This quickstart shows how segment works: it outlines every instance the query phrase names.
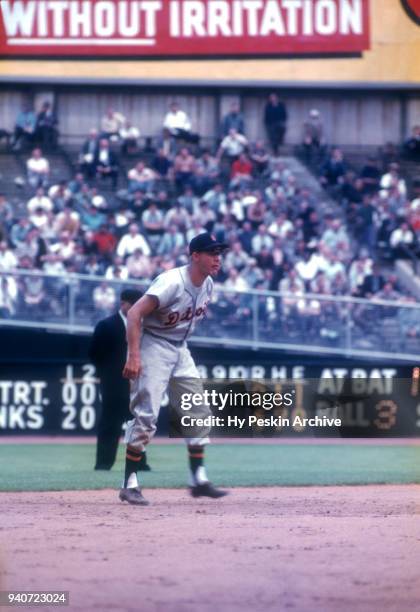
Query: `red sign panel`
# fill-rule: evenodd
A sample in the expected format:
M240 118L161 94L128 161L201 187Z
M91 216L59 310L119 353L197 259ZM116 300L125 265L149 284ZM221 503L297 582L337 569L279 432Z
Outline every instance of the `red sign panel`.
M174 56L229 56L287 55L359 53L369 48L369 13L368 0L0 0L0 55L7 56L93 56L129 56L170 58Z
M414 22L420 25L420 0L402 0L402 4L408 15L412 18Z

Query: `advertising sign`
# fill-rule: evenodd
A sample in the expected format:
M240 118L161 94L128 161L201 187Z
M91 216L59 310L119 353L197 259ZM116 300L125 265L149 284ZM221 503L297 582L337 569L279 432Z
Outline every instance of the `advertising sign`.
M359 54L370 47L369 24L369 0L2 0L0 4L0 55L5 56L100 56L117 57L126 56L168 58L176 56L196 57L227 56L257 56Z

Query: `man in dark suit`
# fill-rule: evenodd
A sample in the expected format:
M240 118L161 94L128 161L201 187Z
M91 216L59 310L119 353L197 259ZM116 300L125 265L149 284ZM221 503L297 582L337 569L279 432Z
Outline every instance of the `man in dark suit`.
M112 182L112 188L115 190L117 186L118 178L118 161L115 153L111 151L109 141L103 137L99 142L99 147L96 154L95 164L97 176L99 178L110 178Z
M269 97L264 112L264 122L274 155L278 156L279 148L283 143L287 124L288 114L284 103L280 101L278 95L275 93L271 93Z
M129 382L122 375L127 353L126 328L126 318L128 310L143 295L138 290L126 289L121 292L119 311L113 315L100 321L95 328L89 351L89 357L96 368L99 377L102 402L102 409L97 428L97 439L96 470L109 470L114 465L123 422L131 418L129 411ZM140 467L146 471L150 470L145 456Z
M44 148L50 148L56 146L58 138L58 120L56 115L53 110L50 102L46 101L42 106L41 110L37 117L36 130L36 137L40 142Z
M375 295L382 290L386 282L385 277L381 274L380 267L375 263L370 274L366 276L360 288L360 295L365 298L369 298Z
M91 179L95 177L96 173L96 163L99 144L98 132L96 129L92 128L89 133L88 137L85 141L79 156L79 163L81 172L83 173L86 179Z

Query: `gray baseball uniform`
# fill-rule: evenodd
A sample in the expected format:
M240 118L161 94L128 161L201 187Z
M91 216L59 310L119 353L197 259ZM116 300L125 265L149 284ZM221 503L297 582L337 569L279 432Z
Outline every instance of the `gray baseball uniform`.
M187 265L163 273L157 277L145 294L155 296L159 302L158 307L149 315L143 319L143 332L140 343L140 350L142 365L141 375L131 383L130 402L130 410L134 417L128 424L124 441L137 451L142 451L154 435L163 395L167 389L170 403L175 410L179 409L181 393L198 393L202 391L202 386L198 372L186 343L197 322L203 318L212 295L213 281L208 276L201 287L194 286L190 278ZM205 417L211 414L209 406L204 404L194 408L194 416ZM188 440L188 444L201 445L208 443L208 429L202 431L202 437Z

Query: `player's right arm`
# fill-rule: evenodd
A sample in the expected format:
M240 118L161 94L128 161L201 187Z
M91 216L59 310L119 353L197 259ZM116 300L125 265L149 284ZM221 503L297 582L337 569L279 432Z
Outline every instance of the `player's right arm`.
M134 379L141 374L142 368L140 350L140 338L143 318L152 313L159 306L159 300L154 296L146 294L133 305L128 312L127 317L127 338L128 350L126 363L123 370L123 377L130 379Z

